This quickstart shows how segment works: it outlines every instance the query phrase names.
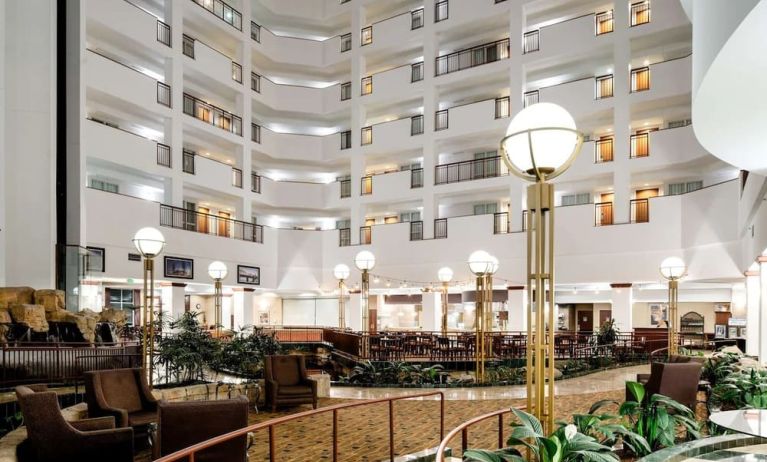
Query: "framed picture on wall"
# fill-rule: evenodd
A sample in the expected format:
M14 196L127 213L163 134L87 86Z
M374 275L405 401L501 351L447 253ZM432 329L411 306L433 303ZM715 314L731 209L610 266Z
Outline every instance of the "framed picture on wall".
M651 303L653 304L649 304L650 318L650 325L654 327L668 327L668 318L667 305L665 304Z
M722 324L719 324L715 326L715 338L725 338L726 336L726 325Z
M261 325L268 325L269 323L269 312L267 311L263 311L259 313L259 320L258 324Z
M164 259L164 276L168 278L193 279L193 260L191 259L165 256Z
M105 272L105 249L103 248L87 246L87 261L86 266L87 272Z
M242 265L238 265L237 270L237 282L241 284L260 285L260 268Z

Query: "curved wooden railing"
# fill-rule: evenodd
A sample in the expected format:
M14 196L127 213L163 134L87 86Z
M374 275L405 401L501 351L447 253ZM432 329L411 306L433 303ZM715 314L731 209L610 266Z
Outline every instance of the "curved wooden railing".
M472 426L495 417L498 419L498 449L503 448L505 444L503 436L504 415L513 413L511 408L507 408L488 413L471 419L461 424L452 430L442 439L438 447L435 462L444 462L444 455L447 448L451 441L460 433L462 441L461 446L462 455L468 448L468 429ZM525 410L527 406L522 406L515 409Z
M265 429L268 431L269 456L269 462L276 462L277 450L275 443L275 428L280 425L304 418L328 413L332 413L332 461L337 462L338 458L338 411L347 409L383 403L388 403L389 453L392 462L395 456L394 433L394 401L428 397L439 396L440 402L440 414L439 437L441 441L444 435L444 393L439 391L404 396L367 400L361 402L340 404L277 418L245 427L210 439L157 459L155 462L170 462L183 460L185 461L194 462L196 454L204 450L235 438L245 436L250 433Z

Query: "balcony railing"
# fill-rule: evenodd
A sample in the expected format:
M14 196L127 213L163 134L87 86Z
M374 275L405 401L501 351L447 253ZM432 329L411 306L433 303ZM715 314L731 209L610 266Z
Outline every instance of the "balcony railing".
M363 127L361 130L361 145L368 145L372 144L373 135L372 130L372 126L367 126L369 127Z
M361 79L361 94L362 96L372 94L373 90L373 83L372 76L366 76Z
M183 154L182 161L182 170L184 173L195 174L196 172L195 163L195 159L196 155L193 151L184 150L182 154Z
M263 226L232 219L163 204L160 204L160 225L163 226L206 234L258 243L263 243Z
M435 60L436 68L435 75L438 76L474 67L509 58L509 38L458 51L442 56L438 56Z
M509 117L510 113L510 99L507 95L507 97L496 98L495 103L495 117L496 119Z
M651 13L649 0L643 0L645 1L638 2L631 5L631 27L643 24L649 23L651 19L650 14Z
M438 185L500 176L502 174L501 169L501 156L496 157L457 162L435 166L435 184Z
M410 224L410 241L414 241L423 240L423 221L411 221Z
M446 130L449 126L449 113L447 109L446 109L435 112L435 131Z
M536 30L525 33L523 37L523 54L539 51L540 47L540 39L539 41L540 32L539 30Z
M643 133L641 134L635 134L630 137L630 158L647 157L649 156L649 133Z
M613 75L611 74L609 75L600 76L595 78L595 98L598 99L613 97L614 93L613 84Z
M372 227L370 226L364 226L360 228L360 245L368 245L372 243Z
M604 226L613 224L613 202L602 202L595 204L595 226Z
M595 141L595 163L609 162L613 161L613 138L605 138Z
M251 175L251 191L257 193L261 193L261 176L254 172L252 172Z
M261 93L261 76L258 74L252 71L251 76L251 89L257 93Z
M434 219L434 239L443 239L447 238L448 234L448 223L447 218Z
M241 65L233 61L232 62L232 79L238 83L242 83L242 69Z
M340 198L346 198L351 197L351 180L342 180L338 183L340 183Z
M261 27L260 25L252 21L251 22L251 39L257 42L258 43L260 43Z
M509 220L509 216L508 212L500 212L498 213L494 213L494 234L505 234L509 232L510 227Z
M373 177L371 176L367 176L362 178L361 179L361 195L371 195L373 191Z
M646 198L642 199L634 199L630 201L630 213L631 223L644 223L649 222L649 200Z
M242 30L242 16L240 12L236 10L226 3L220 0L191 0L207 10L225 22L238 30Z
M157 19L157 41L164 44L169 47L171 47L171 30L169 25Z
M411 30L422 28L424 25L424 8L420 8L415 10L411 11Z
M195 60L195 39L183 33L182 40L182 54Z
M203 101L186 93L183 94L184 102L184 113L193 117L239 136L242 136L242 120L241 118L226 111Z
M633 69L631 72L631 92L638 92L645 91L650 89L650 67L642 67L644 68Z
M411 136L423 134L424 130L423 115L419 115L411 117Z
M166 145L161 143L157 143L157 164L163 166L170 168L171 166L171 151L170 147Z
M157 81L157 101L158 103L170 108L171 106L171 87L164 83Z
M352 46L351 33L346 33L348 34L341 35L340 38L340 51L341 53L346 52L350 50Z
M251 140L256 143L260 144L261 142L261 126L255 123L251 123Z
M372 43L373 41L373 30L372 26L364 27L361 31L361 46L364 46Z
M340 228L339 231L339 246L342 247L349 246L351 245L350 228Z
M232 171L232 186L239 188L242 188L243 184L243 174L241 169L235 168L233 166Z
M613 12L614 11L610 10L599 13L595 15L595 34L597 36L613 32L614 29Z
M443 0L435 3L435 17L434 22L440 22L449 18L449 4L448 0Z
M352 88L351 86L351 82L347 82L340 85L341 94L340 99L342 101L343 101L351 99L351 92Z
M423 188L423 168L416 168L411 170L411 189L418 188Z
M525 92L524 97L524 107L527 107L531 105L536 104L539 102L539 93L538 89L533 91Z
M341 144L340 149L342 150L351 148L351 131L345 131L340 133L341 140Z
M423 80L424 76L423 69L423 62L419 62L411 65L411 83Z

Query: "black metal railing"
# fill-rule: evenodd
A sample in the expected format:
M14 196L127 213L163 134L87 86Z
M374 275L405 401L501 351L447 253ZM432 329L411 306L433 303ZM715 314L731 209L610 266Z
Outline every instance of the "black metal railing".
M372 94L373 90L373 80L372 76L368 76L361 78L361 95L367 95Z
M367 126L369 127L365 127L361 128L361 145L367 145L372 144L373 139L372 126Z
M444 109L436 112L435 115L435 131L445 130L445 129L449 128L449 113L448 109Z
M595 78L595 98L598 99L606 98L614 96L613 82L614 82L612 73L609 75L600 76Z
M345 131L340 133L341 140L341 144L340 149L342 150L351 148L351 131Z
M422 28L424 25L424 8L420 8L415 10L411 11L411 30Z
M252 172L251 175L251 191L257 193L261 193L261 176L254 172Z
M364 227L360 227L360 245L367 245L371 244L372 240L372 227L370 226L362 226Z
M631 27L643 24L649 23L651 19L650 0L643 0L645 1L638 2L631 5L630 16L631 14Z
M251 72L251 89L256 92L259 93L261 92L261 76L255 72Z
M251 21L251 39L257 42L258 43L260 43L261 31L261 26L253 21Z
M540 30L536 30L525 33L523 37L523 53L529 53L539 51L540 47L540 40L539 38L540 34Z
M605 138L595 141L595 163L609 162L613 161L613 138Z
M630 215L631 223L644 223L649 222L649 200L646 198L642 199L634 199L630 201Z
M631 92L638 92L645 91L650 89L650 67L642 67L644 68L633 69L631 72Z
M639 134L631 135L630 140L630 158L647 157L649 156L649 133L643 133Z
M170 168L171 166L171 151L170 147L166 145L161 143L157 143L157 164L163 166Z
M613 32L614 30L613 10L610 10L595 14L595 34L597 36Z
M341 35L340 38L340 51L341 53L345 52L350 51L352 46L351 33L346 33L348 34Z
M423 221L410 221L410 241L417 241L423 239Z
M212 125L237 135L242 136L242 119L238 116L208 103L186 93L183 94L184 104L184 113Z
M350 246L351 244L350 228L340 228L339 231L339 246L341 247Z
M418 188L422 188L424 184L423 172L423 168L416 168L411 170L411 189Z
M444 184L501 176L501 156L457 162L435 166L435 185Z
M182 40L182 54L195 60L195 39L183 33Z
M423 62L419 62L411 65L411 83L417 82L423 80L424 76L423 66L424 64Z
M343 101L351 99L352 95L351 94L352 87L351 86L351 82L347 82L340 85L341 94L340 98L342 102Z
M438 76L474 67L509 58L509 38L497 41L480 45L466 49L457 51L447 55L435 57L435 75Z
M157 41L164 44L169 47L171 47L171 31L170 26L162 21L157 20Z
M239 188L243 188L243 177L242 170L234 167L232 167L232 186Z
M242 83L242 66L236 62L232 61L232 79L238 83Z
M171 106L171 90L170 86L164 83L157 81L157 101L158 103L170 108Z
M449 18L449 7L448 0L443 0L435 3L435 7L434 22L439 22L445 20Z
M448 223L447 218L440 218L434 220L434 239L442 239L447 238L448 234Z
M340 198L346 198L351 197L351 180L342 180L338 183L340 183Z
M527 107L531 105L536 104L539 102L539 93L538 89L533 91L525 92L524 97L524 107Z
M261 126L255 123L251 123L251 140L256 143L260 144L261 142Z
M195 163L195 159L196 155L193 151L183 150L182 163L182 170L184 173L195 174L196 172Z
M495 103L495 117L496 119L509 117L510 113L510 97L506 96L507 97L496 98Z
M509 216L508 212L500 212L498 213L494 213L494 234L504 234L509 232L510 226L509 220Z
M242 30L242 17L241 13L226 3L220 0L192 0L192 1L205 9L236 29Z
M361 36L360 40L361 46L364 46L372 43L373 41L373 30L372 26L368 26L362 29L361 30Z
M424 133L424 122L423 115L419 115L411 117L411 136L422 134Z
M604 226L613 224L613 202L602 202L600 203L595 203L595 226Z
M362 178L361 179L361 195L369 195L373 193L373 177L371 176L367 176Z
M160 204L160 225L163 226L206 234L258 243L263 243L263 226L233 219L167 205Z

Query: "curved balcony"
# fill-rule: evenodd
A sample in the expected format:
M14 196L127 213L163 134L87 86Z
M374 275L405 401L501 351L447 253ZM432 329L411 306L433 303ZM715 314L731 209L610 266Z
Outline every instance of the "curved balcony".
M342 100L341 85L336 84L321 88L302 86L298 85L278 84L264 76L254 73L251 77L252 98L276 110L290 112L321 114L331 114L350 108L350 103L348 99Z
M85 9L85 14L88 20L101 24L105 29L119 34L120 40L130 43L135 43L166 56L171 55L171 32L169 26L147 11L125 0L88 0L84 1Z
M304 66L324 67L334 65L350 58L348 53L341 53L341 36L336 36L321 40L308 39L277 35L267 28L252 22L251 38L256 42L252 48L255 52L262 54L272 61L287 64L292 64Z
M252 133L258 133L258 137L251 137L254 142L252 149L274 158L285 160L297 160L311 162L319 162L334 159L341 155L341 134L335 133L323 136L285 133L276 132L252 123Z
M209 78L215 79L229 87L239 90L243 82L242 69L240 64L233 61L230 57L210 46L185 34L183 37L183 54L191 59L189 61L185 61L186 65Z

